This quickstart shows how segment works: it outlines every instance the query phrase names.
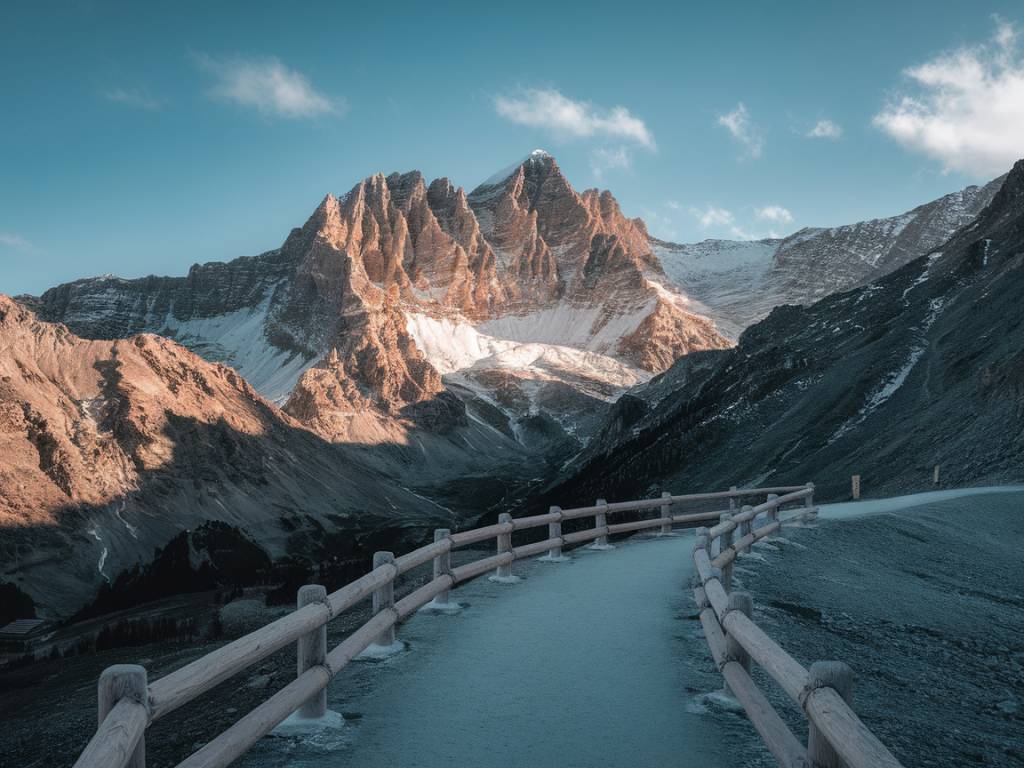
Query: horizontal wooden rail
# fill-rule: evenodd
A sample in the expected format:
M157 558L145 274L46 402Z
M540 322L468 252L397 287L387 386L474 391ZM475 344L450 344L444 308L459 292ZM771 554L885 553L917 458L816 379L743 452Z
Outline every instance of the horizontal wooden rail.
M74 766L126 766L143 737L148 723L149 713L145 705L128 698L124 698L116 703L99 725L97 730L76 762Z
M150 684L149 690L152 713L151 720L156 720L297 640L370 595L376 589L393 580L397 572L393 564L376 569L328 596L326 604L314 604L298 610L220 648Z
M806 751L754 682L744 667L736 660L727 655L726 639L717 617L706 600L703 588L697 587L694 591L695 602L701 608L700 619L711 653L730 690L744 708L751 723L761 736L769 750L780 765L786 768L803 768L807 766Z
M607 536L656 529L665 534L674 525L689 525L718 520L722 512L670 513L674 505L715 500L729 500L731 510L737 500L767 495L770 501L737 515L733 528L767 510L810 496L811 490L801 486L722 491L608 503L601 500L592 506L569 509L551 508L549 512L513 519L504 514L498 523L456 533L438 530L434 541L396 558L381 552L378 565L368 573L325 597L322 588L293 612L217 649L146 686L145 673L141 668L143 696L123 695L104 709L102 688L100 725L76 763L76 768L144 768L144 734L148 725L291 644L306 642L308 656L297 677L180 764L179 768L211 768L230 764L292 713L318 695L351 659L373 644L393 642L395 625L433 600L447 601L447 593L459 584L492 570L508 581L513 561L542 554L556 562L563 559L562 548L596 541L597 548L606 548ZM332 619L373 595L374 615L330 652L307 642ZM744 690L744 704L769 735L779 730L741 670L727 672L737 690ZM433 561L434 578L395 602L392 587L399 576ZM497 541L498 552L453 568L450 563L451 551L487 541ZM737 621L730 612L723 621L719 613L726 611L727 595L718 583L710 580L705 587L711 611L724 628ZM512 547L512 533L547 525L550 534L543 540ZM660 517L607 524L608 514L658 511ZM562 521L594 517L594 527L561 534ZM826 693L806 697L812 710L824 709L828 701ZM712 576L714 566L707 556L702 561L703 575ZM822 733L831 734L842 726L831 722ZM765 656L750 654L761 664ZM771 737L782 744L782 735ZM759 630L746 628L748 635Z
M692 557L699 585L693 592L709 647L730 689L744 707L750 720L780 765L787 766L821 765L831 768L834 754L845 768L901 768L901 764L855 714L839 691L816 678L761 629L747 614L733 607L727 589L722 580L723 571L756 542L779 529L778 509L785 504L804 499L807 510L813 510L813 486L779 496L727 518L714 527L699 529ZM756 688L742 665L736 665L725 652L726 640L742 650L743 655L759 665L805 713L811 725L812 737L806 752L795 739L761 693ZM764 526L752 527L753 523L763 512L772 516ZM717 539L722 543L719 554L712 559L710 555L712 545ZM731 534L742 530L750 531L733 541ZM728 672L726 667L739 667Z

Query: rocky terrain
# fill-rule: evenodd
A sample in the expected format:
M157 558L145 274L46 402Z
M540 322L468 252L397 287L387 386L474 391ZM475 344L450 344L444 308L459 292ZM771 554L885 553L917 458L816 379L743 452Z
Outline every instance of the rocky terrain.
M663 375L621 397L603 429L549 492L550 498L632 498L662 487L703 488L712 485L817 482L823 498L845 497L851 474L861 474L867 493L886 493L926 484L933 466L940 463L944 481L953 485L1019 479L1024 451L1024 340L1020 332L1024 314L1019 298L1024 282L1024 161L1018 162L982 213L943 245L866 286L828 297L808 307L783 306L743 333L736 348L687 356Z
M981 187L970 186L896 216L830 228L804 228L783 239L744 241L711 240L685 245L652 240L654 250L670 277L681 289L703 305L703 309L729 336L736 338L743 329L768 315L773 308L785 304L809 304L831 294L857 287L898 269L909 261L940 246L960 228L972 222L998 191L1005 177L1000 177Z
M434 520L461 521L512 507L563 471L558 497L645 492L655 482L685 481L687 487L768 479L830 481L879 465L879 485L906 475L885 430L897 422L922 427L902 409L915 392L922 420L942 425L928 399L945 392L950 351L938 333L960 334L987 313L969 312L971 287L1008 268L1006 234L990 223L1014 187L1009 181L980 219L937 253L899 269L915 248L931 249L993 196L993 187L967 189L897 218L829 230L805 230L783 241L675 246L652 240L641 221L625 217L609 192L575 192L551 156L538 150L467 194L443 178L429 183L417 172L368 177L343 196L329 195L279 249L254 257L194 266L186 277L94 278L55 287L40 296L1 300L0 421L7 463L0 471L5 580L38 602L43 613L61 616L78 609L105 584L143 594L155 579L190 580L170 565L144 569L158 555L188 550L196 568L211 558L199 541L221 540L202 525L222 522L250 537L271 564L290 554L315 559L327 540L336 551L357 552L368 540L392 542ZM959 432L913 444L921 468L941 461L950 478L994 477L1007 470L1008 452L970 467L953 451ZM810 300L816 293L863 282L895 268L892 276L804 309L782 307L744 334L735 350L707 315L732 334L773 303ZM941 278L987 238L992 263L958 280ZM991 378L1013 392L1014 362L993 362ZM980 392L955 390L981 414L997 414Z
M687 297L671 287L654 255L643 222L624 217L610 192L575 192L549 154L538 150L468 194L442 178L429 183L417 172L371 176L340 197L328 195L302 228L293 230L279 250L223 264L195 265L186 278L96 278L59 286L28 302L44 319L63 322L85 338L117 338L144 331L172 337L209 359L230 364L262 394L330 441L363 444L410 444L423 434L455 434L475 420L494 425L518 443L539 415L546 421L547 445L584 440L590 421L573 415L603 408L624 389L664 369L686 352L728 344L708 319L692 312ZM449 441L448 460L462 435Z
M416 495L363 463L352 448L327 442L258 394L232 367L206 361L169 339L145 333L114 341L82 340L62 325L42 322L21 304L0 295L0 488L0 578L29 596L42 616L65 617L81 608L124 570L147 562L173 538L213 520L239 530L273 559L293 554L316 557L318 545L335 539L340 551L355 551L359 542L379 536L399 541L402 529L415 529L417 536L437 521L451 521L450 512ZM198 569L211 554L194 539L186 548Z

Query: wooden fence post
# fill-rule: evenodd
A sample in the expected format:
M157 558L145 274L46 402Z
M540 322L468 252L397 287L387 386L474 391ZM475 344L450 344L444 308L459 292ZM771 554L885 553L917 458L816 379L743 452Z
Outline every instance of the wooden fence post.
M394 581L390 580L372 593L372 603L373 615L377 614L384 610L392 610L394 605ZM393 625L381 633L375 641L376 646L389 647L394 646L396 639L395 626ZM395 559L392 552L384 551L374 552L373 563L374 569L386 564L393 564Z
M842 662L830 661L832 662L814 662L809 669L809 690L824 687L832 687L848 705L852 705L853 683L853 673L849 666ZM825 737L812 721L808 721L809 725L808 740L808 762L812 768L843 768L839 756Z
M499 533L496 538L497 546L497 554L503 554L512 551L512 536L511 531L504 533ZM510 561L509 563L498 565L494 578L499 581L511 581L513 577L512 570L512 565ZM512 516L508 513L501 513L498 518L499 524L512 524Z
M726 659L737 662L750 674L751 669L751 661L748 652L730 635L726 633ZM729 594L727 611L738 610L750 619L752 617L753 603L751 595L746 592L737 591ZM735 695L726 681L725 686L726 693L735 698Z
M851 480L852 492L852 498L855 500L859 500L861 491L861 476L858 474L852 476Z
M549 513L560 515L557 521L549 523L548 539L560 539L562 534L561 529L561 508L558 506L553 506L549 508ZM560 562L566 559L563 555L561 544L551 548L543 559L553 562Z
M327 640L327 629L325 623L297 640L297 675L301 676L308 668L324 664L326 658ZM298 711L298 716L307 719L322 718L326 712L326 688L324 688L301 705ZM313 603L326 603L327 589L321 585L304 585L297 592L297 608L300 609Z
M731 561L722 568L722 584L727 593L731 591L733 564ZM719 551L723 552L732 546L733 538L733 530L729 530L719 537ZM722 513L719 519L720 524L732 520L732 514L728 513Z
M777 521L779 518L779 510L777 505L770 508L767 515L769 521ZM777 500L779 498L778 494L767 494L767 501L770 502Z
M805 507L808 511L814 508L813 492L815 487L813 482L806 483L806 487L812 491L809 495L805 497L804 501ZM817 514L815 511L815 516Z
M595 506L603 508L595 514L595 528L607 528L607 503L605 499L599 499L595 502ZM592 549L599 549L601 550L614 548L609 543L607 534L598 537L591 546Z
M738 531L740 539L751 532L752 524L752 520L744 520L740 522ZM741 515L748 512L753 508L749 505L745 505L741 507ZM747 547L747 551L749 551L749 547Z
M120 664L108 667L101 673L98 683L98 724L102 724L107 715L120 700L127 697L135 699L148 707L148 692L147 673L144 667L137 665ZM126 764L127 768L145 768L145 735L143 734Z
M671 492L663 491L662 498L667 500L660 508L660 515L663 522L660 529L660 535L666 536L672 534L671 509Z
M433 578L436 579L444 575L450 575L451 571L451 556L450 550L436 556L433 560ZM442 541L450 536L451 530L446 528L435 529L433 538L435 543ZM446 590L435 597L433 602L440 606L445 606L449 605L450 591Z
M736 509L736 498L730 494L729 499L729 511L733 513ZM730 486L730 493L735 493L737 490L737 486Z

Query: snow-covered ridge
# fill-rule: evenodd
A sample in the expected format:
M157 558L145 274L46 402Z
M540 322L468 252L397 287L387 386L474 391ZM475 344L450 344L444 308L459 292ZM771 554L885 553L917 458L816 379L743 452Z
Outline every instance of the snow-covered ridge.
M647 380L650 374L606 355L569 346L537 340L505 338L484 332L461 319L437 318L421 313L407 313L406 318L408 331L429 362L444 375L489 369L503 369L513 371L526 378L565 380L571 378L583 381L589 380L618 389L624 389ZM525 322L514 329L524 332L529 327Z

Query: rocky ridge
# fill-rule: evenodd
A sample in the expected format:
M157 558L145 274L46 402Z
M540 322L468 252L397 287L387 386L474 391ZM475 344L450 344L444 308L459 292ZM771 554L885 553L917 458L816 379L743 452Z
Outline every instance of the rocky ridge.
M911 260L938 247L962 227L972 222L993 198L1006 177L1000 177L982 186L970 186L919 206L900 215L829 228L804 228L785 238L748 241L711 240L685 245L652 240L654 251L675 283L700 304L700 309L715 320L724 331L736 339L744 328L765 317L774 307L786 304L809 304L831 294L857 287L898 269Z
M427 527L432 523L452 520L450 512L417 496L365 464L354 450L325 441L258 394L232 367L206 361L167 338L145 333L114 341L80 339L63 325L41 322L21 304L0 295L0 452L5 458L0 470L0 578L31 596L44 616L67 616L88 602L100 586L131 566L150 561L155 551L180 533L212 520L240 529L274 558L292 554L311 555L317 541L335 534L347 541L346 546L377 531Z
M1020 480L1024 446L1024 339L1020 332L1024 317L1019 297L1024 274L1024 163L1015 166L978 217L937 248L863 287L833 295L806 307L782 306L743 333L736 348L687 356L663 375L621 397L599 434L548 493L551 498L631 498L667 487L677 490L727 484L792 484L815 480L823 500L847 497L850 474L861 474L865 492L882 494L930 487L932 466L940 464L943 481L952 485Z
M671 286L654 255L643 222L625 217L610 192L575 192L551 155L539 150L468 194L444 178L428 183L419 172L369 176L340 198L328 194L303 226L292 231L281 248L257 257L192 267L187 278L92 279L59 286L28 302L45 319L62 322L88 338L116 338L143 331L169 335L207 358L231 365L258 390L329 441L370 445L447 441L446 463L469 431L495 429L526 452L573 449L586 442L594 410L603 411L622 390L665 368L684 353L728 344L710 320L693 312L686 296ZM453 471L465 471L465 461L455 460Z

